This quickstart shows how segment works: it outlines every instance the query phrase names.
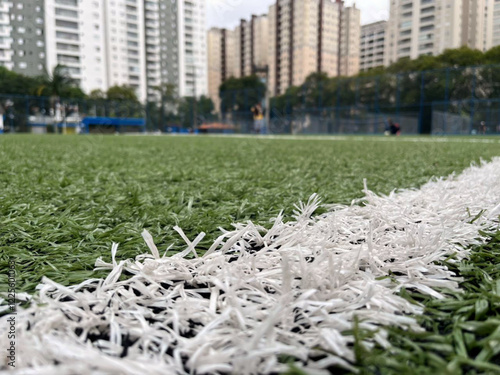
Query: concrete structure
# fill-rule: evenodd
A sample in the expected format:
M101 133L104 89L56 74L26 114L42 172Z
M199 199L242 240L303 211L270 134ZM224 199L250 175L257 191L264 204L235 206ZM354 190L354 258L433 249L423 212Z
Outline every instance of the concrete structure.
M369 24L368 24L361 27L360 54L360 71L367 71L373 68L382 66L384 65L385 43L387 25L387 21L381 21Z
M276 4L271 6L269 12L269 66L271 91L273 95L284 93L289 86L302 84L307 77L314 72L325 72L331 76L346 75L355 75L359 70L360 11L354 7L346 8L341 0L277 0Z
M241 20L239 25L234 30L230 30L218 28L213 28L208 31L208 77L209 95L215 105L215 109L219 107L219 87L226 80L231 77L237 78L254 74L265 76L264 72L268 65L268 42L269 38L268 19L267 15L257 16L253 14L250 20Z
M45 69L45 61L46 57L45 52L44 25L44 1L37 1L22 0L20 1L4 1L0 3L0 9L3 8L3 15L0 15L0 24L4 24L0 29L0 45L6 47L1 54L4 58L5 66L18 72L28 75L38 75L43 73Z
M207 57L206 11L206 0L177 0L177 32L179 37L178 44L179 95L183 96L199 96L208 94Z
M208 55L207 67L208 69L208 88L209 96L214 103L215 108L219 108L220 104L219 91L220 84L224 81L226 63L225 60L225 37L226 29L213 28L208 31L207 37Z
M144 18L144 5L143 0L122 0L108 1L102 0L104 11L104 18L101 20L105 30L105 56L107 67L107 87L118 85L125 85L133 87L142 102L146 99L145 41Z
M341 13L340 49L340 60L339 75L344 76L351 76L359 73L360 61L360 48L361 26L361 17L360 10L354 6L352 7L340 7Z
M415 59L422 55L438 55L446 49L467 46L485 51L493 46L493 18L494 0L391 0L390 7L390 17L388 25L386 43L385 66L402 58L408 58Z
M492 25L491 32L492 46L499 46L500 44L500 0L494 0L494 2L492 14Z
M267 15L252 15L250 20L241 20L240 25L235 29L234 34L236 49L237 56L234 63L239 63L239 72L234 71L239 77L248 76L256 73L257 70L268 67L268 42L269 36L268 34L269 28Z
M158 99L158 92L155 88L169 82L177 86L180 95L207 95L206 41L205 26L206 0L19 0L0 2L0 64L23 74L38 75L51 71L58 64L65 65L70 76L76 80L84 91L89 92L95 89L106 90L113 85L126 85L134 88L141 101Z

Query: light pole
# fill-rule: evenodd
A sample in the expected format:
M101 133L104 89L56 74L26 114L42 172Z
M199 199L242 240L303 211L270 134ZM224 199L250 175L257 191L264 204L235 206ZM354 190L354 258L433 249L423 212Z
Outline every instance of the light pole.
M196 67L194 62L192 66L193 70L193 131L197 126L197 86Z

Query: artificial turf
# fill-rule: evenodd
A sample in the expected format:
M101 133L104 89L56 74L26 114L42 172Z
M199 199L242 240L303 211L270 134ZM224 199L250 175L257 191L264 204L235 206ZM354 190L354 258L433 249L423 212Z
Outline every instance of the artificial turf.
M382 142L378 139L316 140L293 140L192 137L64 136L5 135L0 137L0 285L5 287L9 258L17 261L17 291L33 292L43 275L65 285L77 283L88 278L105 275L93 272L94 262L100 255L109 260L112 241L120 243L118 259L127 259L148 251L140 234L144 228L151 232L159 248L164 250L173 243L173 250L182 248L183 242L171 227L179 225L191 239L202 231L208 233L198 249L208 248L220 233L219 227L230 228L231 223L251 220L265 225L283 209L290 215L295 203L317 192L325 203L347 203L362 196L363 178L367 179L370 190L385 194L396 188L417 187L434 176L441 176L460 171L481 158L487 159L500 154L500 143L436 142L410 142L403 138Z
M367 179L369 188L379 193L387 193L396 188L417 187L432 177L458 173L474 161L500 155L500 143L438 142L412 142L404 138L383 141L379 139L315 140L288 140L185 137L90 137L12 136L0 136L0 289L5 287L9 258L17 262L17 291L33 292L43 275L63 284L72 284L104 274L92 272L95 259L101 255L109 261L111 242L120 242L118 259L126 259L148 251L140 235L142 229L149 229L161 250L174 243L173 249L181 249L183 244L172 226L179 225L191 239L202 230L208 234L198 248L207 248L219 234L218 226L229 228L232 222L251 220L266 225L283 207L288 215L296 202L307 199L312 193L319 193L325 203L347 203L362 196L363 177ZM463 293L452 293L442 302L409 290L402 293L410 300L418 301L426 306L425 314L418 318L426 333L416 333L393 329L389 338L394 347L389 350L378 348L368 351L359 343L356 348L359 371L364 374L426 374L497 373L500 368L500 233L491 233L487 244L473 249L470 260L448 265L464 278ZM360 343L366 333L353 330Z

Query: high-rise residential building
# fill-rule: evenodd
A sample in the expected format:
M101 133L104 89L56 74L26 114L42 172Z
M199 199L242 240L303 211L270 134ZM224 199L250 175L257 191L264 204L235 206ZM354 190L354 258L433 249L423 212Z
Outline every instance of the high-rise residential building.
M0 66L4 66L9 69L13 69L13 62L12 60L14 52L12 46L13 42L12 35L12 29L10 17L12 4L7 2L0 2Z
M346 76L351 76L356 74L359 72L360 62L360 47L361 25L361 11L354 6L352 7L340 7L341 13L340 49L340 62L339 75Z
M494 3L492 13L492 22L491 33L492 47L500 45L500 0L494 0Z
M39 75L51 71L58 64L66 66L67 71L87 93L95 89L106 90L113 85L126 85L134 88L140 100L155 100L158 96L157 87L165 83L173 83L181 96L207 94L206 41L205 26L206 0L18 0L0 2L0 65L27 75Z
M240 64L239 69L239 77L248 76L254 74L261 69L268 65L268 32L269 28L267 15L252 15L250 20L246 20L242 19L239 26L235 30L236 43L238 56L236 60Z
M269 66L271 90L272 94L281 94L289 87L293 85L300 85L312 72L325 72L332 76L345 75L352 75L358 73L359 69L360 11L354 7L345 7L343 1L337 0L277 0L276 4L271 6L269 12Z
M177 86L179 96L194 96L206 95L208 91L207 84L207 44L205 31L206 9L206 0L144 0L144 18L146 53L147 94L150 100L158 97L158 87L168 83Z
M224 80L226 68L225 53L226 55L225 46L225 37L226 29L212 28L208 32L207 37L208 59L207 63L208 71L208 93L214 104L215 108L219 108L220 103L219 94L219 89L220 85Z
M226 80L231 77L237 78L254 74L264 76L268 65L268 19L267 15L252 15L250 20L241 20L239 25L233 30L214 28L210 29L207 34L208 44L208 78L209 94L217 109L219 101L219 87Z
M390 7L390 15L387 32L385 66L402 58L408 58L415 59L422 55L438 55L446 49L457 48L465 46L481 50L486 50L492 47L493 42L492 32L494 0L391 0Z
M207 57L206 11L206 0L177 0L177 32L179 37L178 42L178 60L179 82L179 92L181 96L199 96L208 94Z
M8 68L27 75L38 75L43 73L45 69L46 53L45 54L44 5L44 1L40 0L21 0L16 2L8 1L4 1L0 2L0 64Z
M368 24L361 27L360 54L360 71L367 71L373 68L384 66L385 41L387 26L387 21L380 21L378 22Z

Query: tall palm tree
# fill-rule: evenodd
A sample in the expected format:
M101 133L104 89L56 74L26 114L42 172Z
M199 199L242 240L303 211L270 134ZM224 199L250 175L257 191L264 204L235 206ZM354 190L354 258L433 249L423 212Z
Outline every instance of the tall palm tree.
M50 97L51 106L54 110L54 114L56 109L56 104L60 102L60 98L62 93L64 89L72 86L76 86L76 80L71 77L68 72L66 66L59 64L54 67L52 72L45 77L44 76L43 84L39 86L36 93L40 96L44 90L47 90ZM57 134L57 126L55 126L55 131Z

